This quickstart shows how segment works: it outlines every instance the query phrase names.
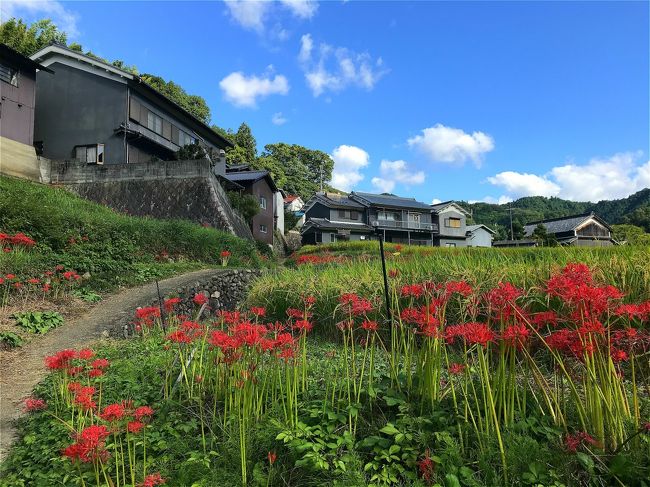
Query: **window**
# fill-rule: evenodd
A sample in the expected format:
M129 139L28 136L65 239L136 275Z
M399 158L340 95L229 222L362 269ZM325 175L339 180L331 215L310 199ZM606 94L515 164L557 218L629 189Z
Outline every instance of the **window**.
M75 160L78 162L96 164L104 164L104 144L94 144L96 145L80 146L75 146Z
M446 243L445 246L448 247L456 247L456 243Z
M356 211L350 211L350 219L353 220L358 220L359 218L359 213Z
M163 130L162 129L162 118L149 110L147 113L147 127L151 130L160 135L162 135Z
M266 210L267 208L267 201L265 197L264 196L260 196L259 200L260 204L260 208Z
M445 226L445 227L452 228L461 228L461 219L459 218L455 218L451 217L444 220Z
M338 213L339 218L345 218L346 216L346 211L339 208Z
M179 140L178 145L182 147L184 146L193 144L196 141L193 137L186 133L180 130L179 131Z
M260 224L260 232L263 233L267 233L267 226L264 224Z
M5 82L17 87L18 85L18 70L3 64L0 64L0 79Z
M332 243L336 241L336 239L335 234L331 233L329 234L330 236L330 242Z

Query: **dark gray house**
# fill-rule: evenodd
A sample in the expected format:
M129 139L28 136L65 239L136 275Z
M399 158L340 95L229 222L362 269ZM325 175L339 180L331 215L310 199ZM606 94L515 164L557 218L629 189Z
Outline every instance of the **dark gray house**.
M207 125L147 84L138 76L97 59L58 45L49 45L30 57L56 72L55 76L36 75L36 117L34 140L43 146L43 156L55 160L69 160L98 164L119 164L174 159L179 148L194 143L201 144L208 158L233 145L215 132Z
M554 235L560 245L566 245L586 247L598 247L611 246L616 244L611 233L612 230L608 223L592 212L584 214L530 222L524 226L524 239L531 239L535 230L538 225L543 225L548 235Z
M353 192L348 195L329 193L317 193L304 205L305 223L301 230L303 244L330 243L343 240L363 240L376 239L379 232L387 242L412 245L440 246L455 247L466 246L466 211L453 202L432 206L418 201L412 198L405 198L389 194L375 194L360 192Z

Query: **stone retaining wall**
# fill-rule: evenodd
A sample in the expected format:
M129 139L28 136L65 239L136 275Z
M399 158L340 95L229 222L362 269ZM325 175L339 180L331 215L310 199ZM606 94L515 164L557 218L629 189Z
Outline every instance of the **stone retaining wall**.
M194 295L201 293L209 297L209 305L211 314L220 310L234 310L246 299L251 283L260 276L262 271L254 270L228 269L230 270L217 271L215 274L180 287L171 292L166 293L161 298L180 297L183 301L175 307L175 312L179 314L194 315L198 308L193 302ZM117 323L112 334L127 338L134 334L133 317L126 323ZM157 299L143 305L144 306L160 306Z

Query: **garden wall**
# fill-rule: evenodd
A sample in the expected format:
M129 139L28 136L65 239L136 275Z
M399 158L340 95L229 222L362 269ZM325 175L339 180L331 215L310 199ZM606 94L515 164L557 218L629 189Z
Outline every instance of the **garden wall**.
M251 283L261 275L262 271L258 270L229 269L216 271L212 274L167 292L163 295L163 299L171 297L180 297L183 301L174 308L176 313L194 316L198 307L192 301L194 296L199 293L209 296L210 314L220 310L234 310L246 299ZM128 338L134 334L133 318L135 310L125 319L116 322L110 331L111 335ZM156 299L142 305L144 306L159 306L159 301Z

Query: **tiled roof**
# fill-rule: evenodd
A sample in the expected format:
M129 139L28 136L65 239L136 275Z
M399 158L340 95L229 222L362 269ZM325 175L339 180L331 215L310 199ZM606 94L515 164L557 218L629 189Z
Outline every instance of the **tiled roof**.
M493 234L496 234L496 232L490 228L485 225L481 224L476 224L478 225L470 225L466 226L467 233L468 232L472 232L480 228L484 228L489 232Z
M284 201L285 203L289 203L299 198L299 196L294 195L290 195L286 197L285 196Z
M455 206L462 212L469 216L469 212L468 212L461 206L455 202L451 200L449 201L448 201L430 205L430 207L433 211L437 213L452 205Z
M579 226L587 220L594 217L600 223L608 227L607 223L592 213L588 213L586 214L576 215L552 219L542 220L528 223L524 227L525 236L531 236L538 225L541 224L545 227L547 232L554 234L573 231Z
M329 207L342 208L346 208L363 209L364 205L360 204L360 203L349 198L348 195L333 193L319 193L321 192L315 194L314 198Z
M350 195L351 198L357 198L372 205L385 207L406 208L410 208L427 210L431 209L430 205L423 203L412 198L407 198L386 194L376 194L360 192L352 192Z
M368 232L373 231L373 228L369 226L362 223L358 223L338 221L330 221L329 219L321 218L311 218L305 223L305 227L310 224L319 228L334 229L345 229L361 231L366 231Z
M273 191L277 191L277 188L275 184L268 171L262 170L258 170L256 171L245 171L227 172L224 177L230 181L237 182L243 182L250 181L255 182L260 180L266 177Z

